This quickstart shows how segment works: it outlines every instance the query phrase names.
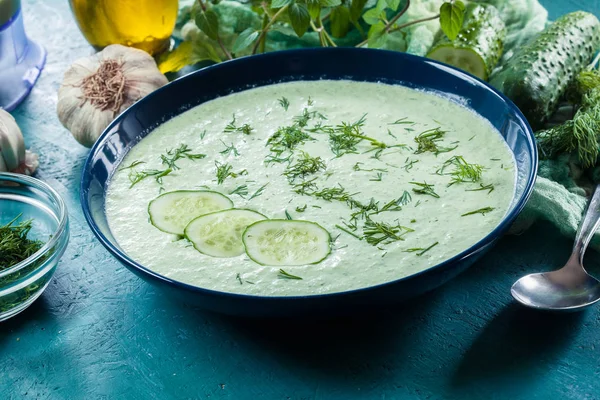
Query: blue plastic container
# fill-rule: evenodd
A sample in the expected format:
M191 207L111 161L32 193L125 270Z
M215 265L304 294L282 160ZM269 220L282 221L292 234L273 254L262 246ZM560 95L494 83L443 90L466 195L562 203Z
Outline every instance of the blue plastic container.
M0 0L0 108L11 111L28 95L38 78L45 64L46 52L41 46L29 40L25 33L20 0Z

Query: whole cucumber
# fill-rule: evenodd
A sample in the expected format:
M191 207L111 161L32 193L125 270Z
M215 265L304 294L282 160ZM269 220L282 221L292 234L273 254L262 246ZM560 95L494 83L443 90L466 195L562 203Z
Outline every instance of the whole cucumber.
M585 12L579 11L562 16L537 36L529 43L516 52L491 78L490 83L505 94L519 107L534 129L540 129L543 123L556 109L559 100L575 76L585 68L592 58L600 43L600 21L592 14Z
M443 62L464 70L486 81L502 54L504 41L506 34L505 26L498 11L493 5L471 3L466 6L463 25L455 40L449 40L446 35L441 35L427 55L429 58Z

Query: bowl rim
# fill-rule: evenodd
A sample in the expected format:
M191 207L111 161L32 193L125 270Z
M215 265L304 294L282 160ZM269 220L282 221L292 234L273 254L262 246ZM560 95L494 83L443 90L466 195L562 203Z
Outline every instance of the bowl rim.
M465 71L438 61L406 53L387 50L362 48L307 48L301 49L283 50L230 60L208 66L185 75L152 92L132 105L121 113L108 125L92 147L86 159L80 180L80 200L85 218L92 231L106 249L119 261L127 267L140 272L156 281L181 289L214 297L223 297L240 300L287 301L328 299L354 295L383 288L416 278L459 262L477 253L495 241L503 233L522 211L533 190L538 168L538 153L532 128L518 107L506 96L488 83ZM343 51L360 52L368 53L373 52L387 53L390 57L405 58L417 62L436 65L443 74L450 73L461 79L475 81L480 85L482 90L490 91L500 98L508 107L514 117L524 126L527 143L532 159L531 169L527 176L524 191L513 207L508 209L505 215L495 228L474 244L455 255L422 271L403 277L374 285L348 290L328 293L286 296L271 296L234 293L204 288L173 279L153 271L132 259L101 232L93 217L86 198L86 192L90 181L90 167L94 158L113 130L131 110L139 107L162 93L169 86L177 82L184 81L204 75L210 70L217 69L226 64L245 64L249 58L262 58L302 56L304 54L313 52L330 53ZM231 92L233 93L250 89L249 87Z
M53 248L63 237L67 229L68 221L68 211L65 202L60 194L46 183L36 178L25 175L8 172L0 172L0 181L8 181L23 184L41 190L50 196L56 203L58 212L56 214L58 221L58 226L53 232L49 240L36 252L27 258L16 264L0 272L0 278L9 276L31 264L36 262ZM42 268L47 263L43 262L32 273ZM52 207L53 211L55 207Z

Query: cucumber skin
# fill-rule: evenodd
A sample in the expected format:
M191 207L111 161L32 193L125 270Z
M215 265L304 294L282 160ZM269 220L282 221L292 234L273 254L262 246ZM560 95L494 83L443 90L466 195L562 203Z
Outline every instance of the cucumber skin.
M498 11L494 6L486 4L469 3L466 7L463 25L455 40L451 41L446 35L442 34L429 52L428 55L441 47L450 47L458 49L468 49L473 51L479 55L484 63L486 74L485 80L490 74L502 55L504 42L506 35L506 30L505 25Z
M562 16L509 59L507 63L491 77L490 83L512 100L521 110L534 130L541 128L545 120L549 118L556 109L560 98L564 93L573 78L585 68L592 58L600 43L600 21L592 14L585 12L579 11Z

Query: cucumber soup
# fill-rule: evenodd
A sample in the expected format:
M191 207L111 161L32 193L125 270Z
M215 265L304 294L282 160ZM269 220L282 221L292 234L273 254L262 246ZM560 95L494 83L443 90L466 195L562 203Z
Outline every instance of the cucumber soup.
M106 202L106 211L110 227L121 248L135 261L164 276L199 287L227 292L269 296L306 295L345 291L380 284L420 272L455 255L475 244L498 225L509 207L513 197L516 173L514 157L497 130L486 120L465 107L433 93L379 83L322 80L292 82L259 87L212 100L187 111L157 127L131 149L110 181Z

